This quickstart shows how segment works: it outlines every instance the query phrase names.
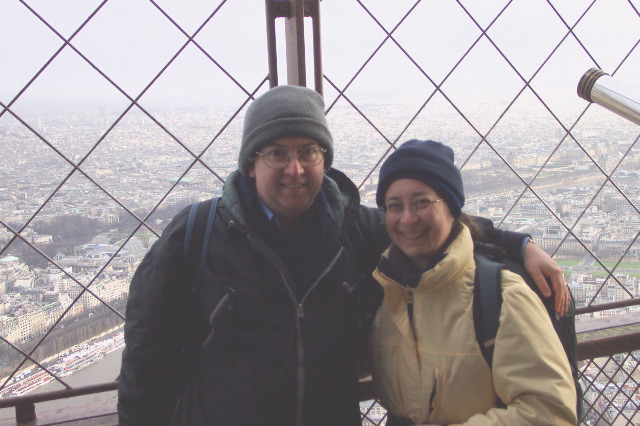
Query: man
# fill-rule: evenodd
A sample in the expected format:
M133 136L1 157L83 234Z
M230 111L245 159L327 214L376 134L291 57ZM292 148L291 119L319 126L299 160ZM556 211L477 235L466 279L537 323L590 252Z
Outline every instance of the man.
M140 265L132 281L126 313L125 344L119 386L119 416L121 424L252 425L359 425L357 361L364 333L361 323L368 315L361 283L372 271L389 242L380 210L361 206L357 187L341 172L332 168L333 142L325 117L323 100L314 90L290 85L273 88L252 103L246 113L237 170L228 177L219 202L209 254L195 294L189 292L188 280L193 274L183 252L188 209L177 215ZM527 262L542 277L541 270L557 280L561 269L541 250L527 243ZM512 251L519 251L526 236L494 230L489 235ZM220 316L216 305L224 291L232 301Z

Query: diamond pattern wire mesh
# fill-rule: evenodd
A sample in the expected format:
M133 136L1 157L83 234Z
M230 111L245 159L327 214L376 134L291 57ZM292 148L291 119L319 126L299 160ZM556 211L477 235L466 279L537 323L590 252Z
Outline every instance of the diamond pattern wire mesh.
M601 358L587 362L583 369L582 382L586 397L585 412L585 422L592 424L638 424L638 389L639 379L638 370L639 352L634 353L618 354L608 358Z
M1 283L7 287L2 306L9 315L2 322L3 389L7 389L15 372L36 361L61 387L71 387L59 372L44 361L47 356L96 333L122 326L127 282L145 250L161 232L170 217L187 204L219 193L226 176L235 168L245 105L268 87L263 3L244 0L178 2L145 0L65 1L65 7L40 0L1 0L0 105L0 235ZM431 138L453 144L465 181L468 212L491 217L500 227L532 233L537 242L571 271L569 278L579 305L638 297L637 267L639 254L640 213L638 209L638 127L576 96L578 78L594 65L637 89L640 60L640 4L636 1L614 0L578 1L394 1L326 0L322 1L324 90L328 117L335 138L335 167L345 171L359 186L364 202L372 206L378 166L395 145L411 138ZM632 397L637 400L637 358L629 354L621 366L635 359L624 383L636 383ZM74 339L62 330L77 329Z

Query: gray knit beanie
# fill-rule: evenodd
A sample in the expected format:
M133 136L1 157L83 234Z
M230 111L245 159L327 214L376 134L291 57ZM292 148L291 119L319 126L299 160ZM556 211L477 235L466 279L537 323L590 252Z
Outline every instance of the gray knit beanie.
M404 143L388 156L380 168L379 179L376 196L376 202L379 207L383 205L387 189L396 180L403 178L410 178L419 180L433 187L445 200L454 218L458 219L461 214L461 209L464 204L465 200L461 173L454 163L454 152L449 146L430 140L417 140L413 139Z
M244 120L243 134L238 161L238 166L241 172L246 174L255 157L255 153L267 144L277 139L289 137L307 137L317 142L322 148L326 149L324 163L326 170L331 166L333 158L333 140L326 121L324 110L324 102L321 96L314 90L298 86L283 85L273 88L258 98L248 107Z

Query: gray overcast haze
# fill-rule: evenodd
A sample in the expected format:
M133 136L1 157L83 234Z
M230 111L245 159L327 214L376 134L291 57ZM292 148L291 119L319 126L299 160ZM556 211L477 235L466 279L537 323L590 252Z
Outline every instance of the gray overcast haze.
M82 54L131 97L135 98L184 45L188 38L148 0L109 0L105 2L82 0L24 0L64 38L70 38L86 18L101 5L95 16L70 40L75 50L67 45L15 103L16 111L26 111L38 105L128 104L125 97L78 54ZM387 36L369 14L390 32L411 8L416 7L394 33L394 38L438 85L482 32L458 3L451 0L396 1L378 0L363 1L325 0L321 2L323 62L325 75L341 89ZM197 1L193 0L161 0L156 3L189 34L193 34L215 9L220 8L194 38L199 46L248 91L253 91L267 74L264 2L260 0ZM573 30L594 57L589 57L571 35L567 37L533 82L560 97L567 97L575 88L580 76L596 62L606 72L613 73L640 38L640 21L637 1L598 0ZM481 27L486 28L506 4L508 9L489 28L488 35L526 79L530 78L542 62L566 35L568 31L548 2L540 0L482 1L460 1ZM0 0L0 102L9 104L37 72L63 45L63 41L18 0ZM196 46L189 44L140 100L142 104L163 106L236 104L247 95ZM365 97L401 97L419 93L426 95L434 88L393 42L389 39L351 85L348 93ZM486 38L482 38L442 87L452 93L469 94L471 87L478 91L475 96L519 89L523 83ZM589 6L591 1L564 0L551 2L568 26L572 26ZM617 78L633 86L640 69L640 52L635 48ZM279 30L278 37L281 83L286 79L284 72L284 35ZM325 82L325 93L332 95L330 85ZM310 73L307 85L314 85Z

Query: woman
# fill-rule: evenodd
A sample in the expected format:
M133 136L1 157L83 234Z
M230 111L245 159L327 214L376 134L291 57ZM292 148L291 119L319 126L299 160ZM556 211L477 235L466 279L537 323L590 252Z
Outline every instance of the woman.
M381 401L389 413L388 426L423 424L460 424L543 425L576 424L576 394L568 362L542 303L518 275L506 271L502 273L503 302L492 370L485 362L475 337L472 304L475 268L471 233L463 218L464 192L460 173L454 163L453 149L438 142L412 140L405 143L389 156L381 168L376 201L386 212L386 224L392 243L383 256L373 275L384 291L384 300L375 316L370 343L374 383ZM498 408L501 400L507 408Z

